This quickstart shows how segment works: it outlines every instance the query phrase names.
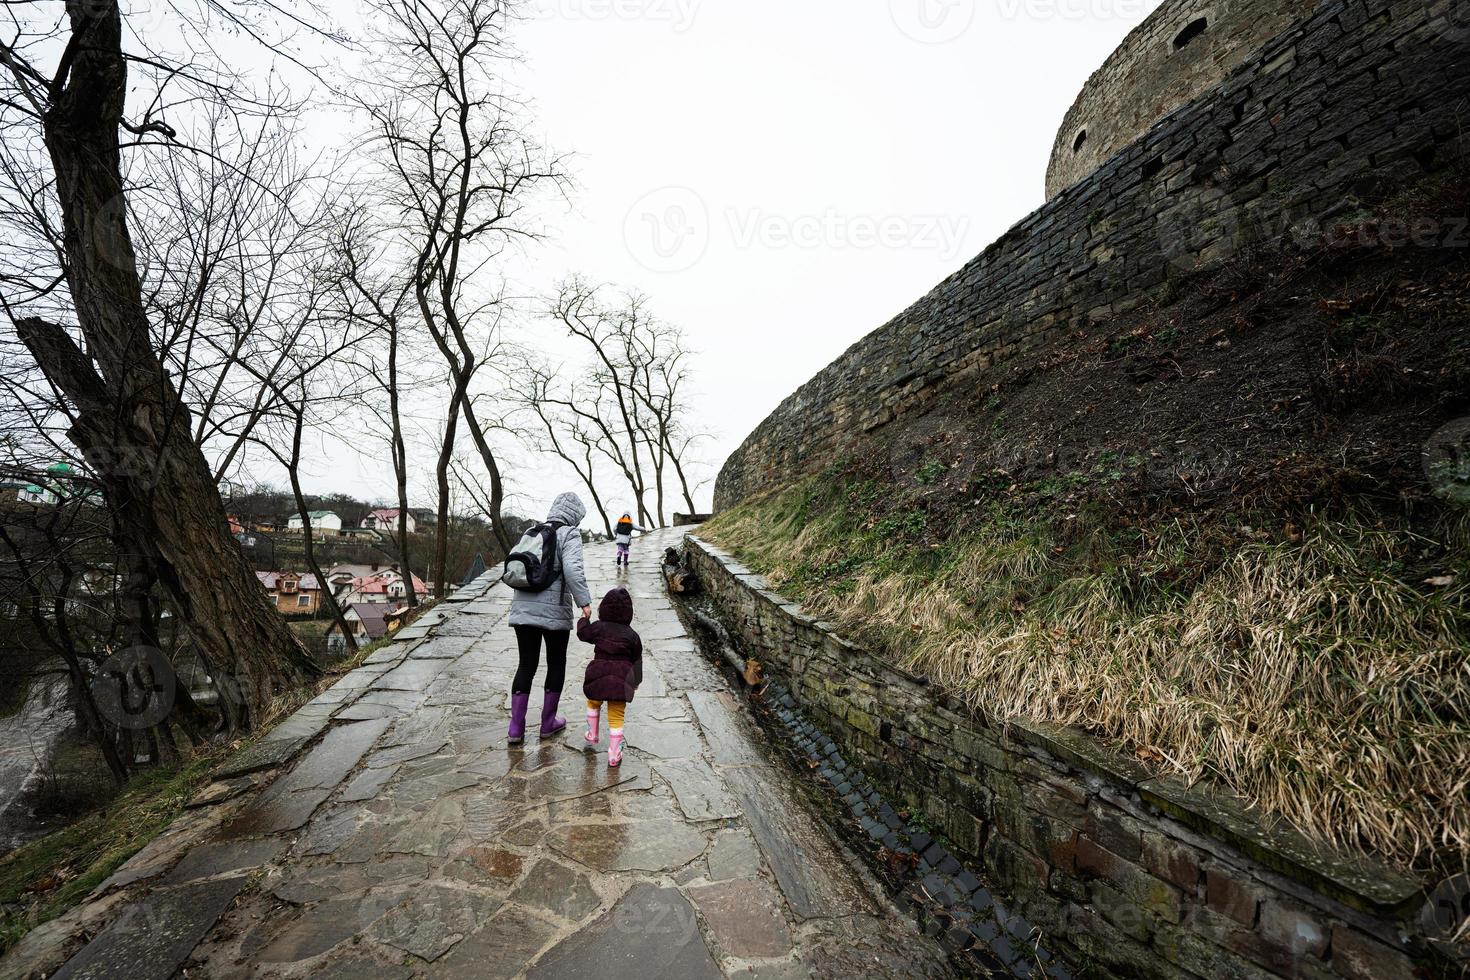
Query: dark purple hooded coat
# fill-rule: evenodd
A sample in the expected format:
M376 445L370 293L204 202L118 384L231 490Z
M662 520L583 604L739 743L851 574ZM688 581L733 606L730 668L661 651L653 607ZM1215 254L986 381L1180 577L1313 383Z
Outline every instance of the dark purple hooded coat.
M581 619L577 625L577 635L580 640L594 645L594 658L587 668L584 684L584 694L589 700L631 702L642 678L641 660L642 652L641 638L631 626L633 615L632 597L625 588L615 588L606 595L599 606L599 621L594 623L589 619Z

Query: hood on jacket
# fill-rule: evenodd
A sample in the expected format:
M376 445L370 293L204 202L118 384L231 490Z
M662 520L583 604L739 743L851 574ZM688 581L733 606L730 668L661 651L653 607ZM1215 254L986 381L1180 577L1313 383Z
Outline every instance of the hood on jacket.
M561 494L556 498L549 511L547 520L559 522L570 527L577 527L586 516L586 508L579 496L571 491Z
M618 587L608 592L600 604L598 615L601 620L627 625L631 624L633 617L633 604L631 595L626 588Z

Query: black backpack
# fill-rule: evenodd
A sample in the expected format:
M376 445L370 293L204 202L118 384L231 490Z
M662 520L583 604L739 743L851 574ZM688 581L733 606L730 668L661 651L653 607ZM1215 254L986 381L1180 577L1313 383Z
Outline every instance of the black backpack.
M556 581L560 573L558 565L558 532L564 525L559 522L549 522L534 526L526 532L507 558L501 580L515 590L536 593L544 591Z

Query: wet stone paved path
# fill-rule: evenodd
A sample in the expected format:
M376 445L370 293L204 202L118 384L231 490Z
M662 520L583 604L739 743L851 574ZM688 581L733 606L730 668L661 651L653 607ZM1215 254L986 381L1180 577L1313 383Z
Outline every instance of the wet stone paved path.
M680 536L669 530L639 540L630 572L616 574L610 548L589 548L588 565L595 598L617 582L629 586L645 648L645 681L628 713L628 751L619 770L606 768L607 726L596 752L585 744L580 680L591 649L573 640L568 672L567 732L542 743L531 730L523 747L507 747L508 693L515 662L507 589L481 579L429 616L227 766L184 818L98 890L95 935L56 975L66 977L436 977L759 978L947 976L943 955L889 904L855 859L828 836L719 675L696 651L667 599L658 565L663 549Z

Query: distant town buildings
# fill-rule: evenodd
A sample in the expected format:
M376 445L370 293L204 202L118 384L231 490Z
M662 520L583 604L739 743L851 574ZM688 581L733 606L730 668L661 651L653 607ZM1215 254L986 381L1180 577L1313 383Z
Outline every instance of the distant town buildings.
M273 605L283 614L294 615L316 614L324 605L322 587L315 575L290 572L257 572L256 574Z
M397 534L400 510L396 509L379 509L371 512L360 524L363 529L374 530L392 534ZM411 534L416 533L416 527L417 523L411 511L405 515L407 532Z
M340 604L384 604L398 602L407 599L407 586L401 573L393 568L374 565L344 564L333 567L327 577ZM427 585L418 576L413 576L413 583L417 595L421 597L427 594Z
M43 477L15 476L0 480L0 490L5 498L13 499L20 503L38 507L53 507L67 501L82 500L98 504L102 503L100 491L94 486L88 484L70 463L60 462L48 466Z
M408 610L406 606L391 606L380 604L353 604L344 613L343 618L359 646L381 639L399 628ZM328 649L336 651L346 647L341 626L334 622L327 630Z
M323 531L340 533L344 527L341 517L332 511L313 511L308 513L313 531ZM287 525L288 530L299 532L304 532L304 522L301 514L296 514L289 517Z
M407 586L399 570L387 566L348 563L335 566L325 574L325 588L313 574L288 571L257 571L257 576L269 600L281 613L291 615L314 615L329 608L325 597L330 594L342 608L360 605L390 607L406 605ZM412 576L416 594L421 598L426 597L430 587L417 576Z

